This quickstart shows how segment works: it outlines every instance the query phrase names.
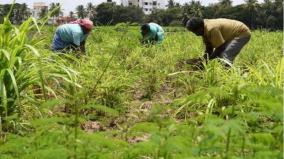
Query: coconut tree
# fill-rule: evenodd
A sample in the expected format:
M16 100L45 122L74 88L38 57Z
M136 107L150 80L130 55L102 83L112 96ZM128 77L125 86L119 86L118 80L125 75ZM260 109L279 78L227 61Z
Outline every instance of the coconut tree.
M26 3L23 3L20 8L20 11L22 15L22 19L23 17L22 21L27 19L30 15L30 13Z
M90 13L94 10L95 7L94 6L91 2L89 2L86 7L87 12Z
M85 18L86 16L86 11L83 5L80 5L76 7L77 14L78 18Z
M69 12L69 17L74 18L74 12L72 11Z
M202 15L202 6L200 2L201 1L194 1L192 0L190 4L190 5L192 8L192 13L196 16L197 16L201 17Z
M254 28L255 18L256 20L256 15L258 7L258 1L256 0L245 0L246 4L245 3L245 8L249 14L249 21L250 27Z
M227 7L231 7L232 5L232 1L230 0L220 0L219 2L220 6Z
M189 16L193 16L202 17L202 6L200 2L201 1L196 1L192 0L189 4L186 3L183 7L183 13L184 13Z
M95 15L95 7L91 2L87 4L86 8L87 12L87 16L91 19L94 19Z
M52 3L51 2L49 11L52 12L51 15L52 18L53 16L53 23L54 23L56 18L60 16L62 13L61 4L59 3Z
M173 8L175 5L173 0L169 0L168 3L168 8Z
M39 16L40 18L44 18L48 13L48 9L49 8L45 7L41 9Z
M219 3L215 6L216 10L215 17L225 17L229 18L231 16L227 13L232 9L232 1L230 0L219 0Z
M274 8L273 10L275 11L273 15L277 20L277 29L279 29L283 30L283 0L275 0L274 3Z

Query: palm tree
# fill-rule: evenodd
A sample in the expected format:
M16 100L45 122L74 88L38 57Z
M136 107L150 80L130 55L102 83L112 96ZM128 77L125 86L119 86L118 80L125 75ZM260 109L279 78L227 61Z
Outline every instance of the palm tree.
M201 17L202 15L202 6L200 2L201 1L192 1L194 0L191 1L192 11L195 15L196 16Z
M0 5L0 23L2 23L4 15L4 9L2 5Z
M70 10L69 15L71 18L74 18L74 13L75 12L71 11Z
M94 6L90 1L87 5L86 9L88 13L92 12L94 10Z
M20 24L21 23L26 19L28 15L28 11L27 6L26 4L22 4L16 3L11 16L11 21L16 24Z
M173 8L175 5L173 0L169 0L168 3L168 8Z
M2 23L4 18L8 13L10 9L10 4L3 4L5 5L0 5L0 22Z
M275 0L274 3L273 8L274 12L273 16L277 19L277 29L279 29L283 30L283 0Z
M95 12L95 8L93 4L91 3L92 2L88 3L86 7L87 13L88 15L87 16L91 19L95 18L94 17Z
M266 21L265 27L266 25L266 27L270 26L269 21L271 21L271 18L268 17L271 16L273 11L273 5L271 0L264 0L264 4L263 2L261 9L262 9L260 12L261 15L259 15L257 21L261 21L260 22L264 20L265 19Z
M76 9L78 18L85 18L86 17L86 13L85 9L83 5L79 5L79 7L78 5Z
M219 2L220 6L225 7L232 7L232 1L230 0L219 0Z
M254 28L255 17L256 15L258 5L258 1L256 0L245 0L246 3L245 8L248 12L250 14L249 19L250 27Z
M41 9L39 16L40 18L44 18L47 14L48 13L48 9L49 8L45 7Z
M223 18L227 17L227 19L230 15L227 13L231 10L232 6L232 1L230 0L219 0L219 3L215 5L216 10L215 15L215 17L225 17Z
M49 12L50 10L52 12L51 16L53 17L53 24L55 22L55 18L60 16L62 14L61 5L60 3L51 3L50 6Z
M187 4L187 2L183 7L183 11L186 15L191 17L194 16L198 17L202 17L202 6L200 2L201 1L195 1L193 0L189 3L191 4Z
M30 12L29 11L26 3L23 3L21 6L20 11L22 15L22 19L23 18L22 20L24 20L28 18L30 16Z

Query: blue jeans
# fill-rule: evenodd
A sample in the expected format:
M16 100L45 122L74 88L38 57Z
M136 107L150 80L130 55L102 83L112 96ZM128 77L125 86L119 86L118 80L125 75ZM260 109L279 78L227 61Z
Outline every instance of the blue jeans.
M247 36L245 37L239 37L235 38L226 44L226 46L225 50L221 53L220 58L224 59L224 60L230 64L233 64L233 62L235 58L240 52L243 47L248 43L251 37L252 36Z
M63 41L60 36L57 30L56 32L53 39L52 46L52 51L59 51L63 50L69 46L70 46L70 44Z

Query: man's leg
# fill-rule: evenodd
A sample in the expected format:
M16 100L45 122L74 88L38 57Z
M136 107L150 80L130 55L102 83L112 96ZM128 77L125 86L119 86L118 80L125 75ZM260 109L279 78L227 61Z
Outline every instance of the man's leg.
M227 44L226 48L222 53L220 56L221 58L225 60L225 62L230 63L228 64L232 65L235 58L240 52L243 47L249 42L250 38L250 36L246 37L238 37L232 40L232 41Z

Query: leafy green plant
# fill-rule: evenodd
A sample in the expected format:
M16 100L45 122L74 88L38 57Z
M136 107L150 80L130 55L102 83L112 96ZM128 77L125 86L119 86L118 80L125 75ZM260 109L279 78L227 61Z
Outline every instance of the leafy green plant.
M205 64L205 70L192 70L191 66L184 64L178 68L176 64L183 60L201 55L203 48L201 40L189 32L184 32L184 28L167 28L166 38L163 44L145 48L139 44L139 27L122 25L115 27L96 27L87 41L87 54L78 59L73 54L57 55L48 50L45 46L51 42L55 28L48 26L42 27L39 34L46 39L31 39L37 27L30 18L27 30L28 38L19 36L27 33L19 34L24 27L13 26L7 21L5 25L12 27L0 27L0 42L1 47L0 60L2 74L1 93L5 85L7 97L1 94L1 120L0 125L1 129L0 138L0 158L107 158L125 159L142 158L164 159L205 158L282 158L283 146L283 111L282 107L283 97L283 56L275 52L280 52L282 32L266 32L254 31L253 36L261 39L254 38L241 52L231 69L225 69L218 59ZM40 93L37 97L33 90L34 85L39 86ZM5 102L10 109L6 118ZM10 71L15 75L15 80L11 80ZM83 125L90 123L87 131ZM10 53L18 55L13 57Z

